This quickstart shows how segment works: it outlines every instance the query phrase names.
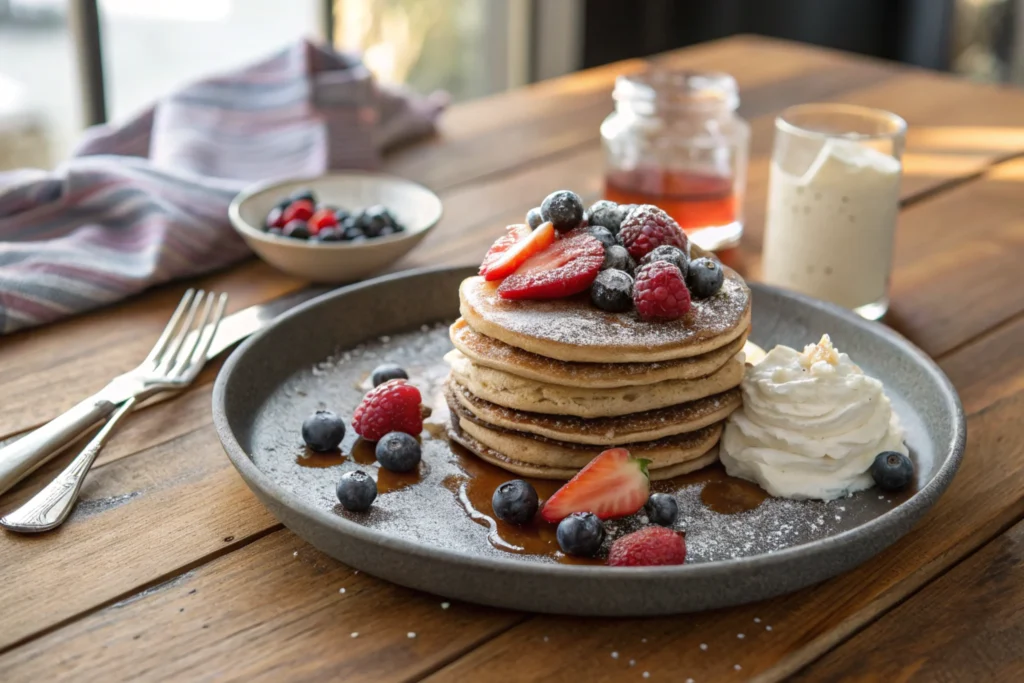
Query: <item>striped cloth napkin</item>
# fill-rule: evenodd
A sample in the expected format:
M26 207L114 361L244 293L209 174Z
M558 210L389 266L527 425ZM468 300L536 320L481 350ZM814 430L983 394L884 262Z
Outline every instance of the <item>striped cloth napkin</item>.
M27 170L0 173L0 334L38 325L115 302L157 284L218 269L248 256L248 250L227 221L227 205L237 192L252 181L317 174L332 168L375 168L387 148L431 133L447 98L440 92L427 97L378 86L359 60L303 41L243 70L199 82L165 98L125 123L88 129L73 157L53 171Z

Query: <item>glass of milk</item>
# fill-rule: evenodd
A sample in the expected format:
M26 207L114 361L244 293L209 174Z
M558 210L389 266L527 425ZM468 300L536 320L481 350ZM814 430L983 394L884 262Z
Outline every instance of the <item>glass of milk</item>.
M888 288L897 215L906 123L900 116L881 110L842 104L810 104L791 107L778 116L770 172L762 273L763 281L848 307L869 319L880 319L888 309Z

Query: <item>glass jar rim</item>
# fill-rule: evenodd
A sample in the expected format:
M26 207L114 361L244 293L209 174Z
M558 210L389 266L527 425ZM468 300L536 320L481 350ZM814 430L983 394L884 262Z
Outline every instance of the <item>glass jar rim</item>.
M738 87L734 78L726 72L675 70L652 66L638 73L621 75L617 77L612 96L615 101L649 105L657 108L706 110L726 108L734 111L739 105Z
M788 107L775 117L775 126L777 130L793 135L815 139L838 138L863 141L874 140L887 140L904 137L907 129L907 122L895 113L882 109L851 104L835 103L809 103ZM816 115L835 115L855 119L860 119L865 122L872 121L884 124L888 129L869 132L829 129L823 126L816 127L797 121L803 116L812 117Z

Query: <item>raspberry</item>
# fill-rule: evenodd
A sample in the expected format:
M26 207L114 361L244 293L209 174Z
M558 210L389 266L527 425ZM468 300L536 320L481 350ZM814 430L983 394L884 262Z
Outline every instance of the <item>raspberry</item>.
M642 205L631 211L621 224L619 238L634 259L638 261L655 248L662 245L671 245L680 248L684 253L688 251L688 238L675 221L661 209L652 205Z
M396 379L385 382L368 392L354 413L352 425L356 433L370 441L377 441L390 432L396 431L418 436L422 430L423 422L420 406L422 399L419 390L402 379Z
M655 261L638 269L634 286L633 299L637 312L643 320L674 320L680 318L690 310L691 304L690 294L685 284L683 276L675 265L664 261Z
M665 527L647 527L617 539L612 545L607 562L609 566L658 566L683 564L686 556L685 540L681 534Z

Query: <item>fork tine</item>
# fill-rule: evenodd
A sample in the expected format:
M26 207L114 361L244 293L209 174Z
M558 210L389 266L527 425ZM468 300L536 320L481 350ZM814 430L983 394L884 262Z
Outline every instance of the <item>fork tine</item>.
M190 325L188 329L184 330L185 335L183 342L191 336L192 338L189 344L181 347L172 367L168 369L169 376L174 377L182 375L195 360L194 355L197 348L201 343L214 303L214 293L206 293L205 302L202 314L194 327Z
M162 353L176 328L180 319L195 293L195 289L189 288L183 295L175 311L165 327L157 341L148 355L145 362L155 362Z
M197 328L196 342L189 359L176 369L176 375L175 380L191 382L204 366L207 353L212 343L224 314L228 297L227 293L221 293L218 298L217 307L210 322L206 324L206 319L209 312L209 304L204 314L204 324ZM208 300L211 306L215 295L211 293Z
M206 296L204 290L199 290L192 301L184 321L178 330L173 342L168 350L159 357L157 371L166 374L173 366L182 345L191 327L197 311Z

